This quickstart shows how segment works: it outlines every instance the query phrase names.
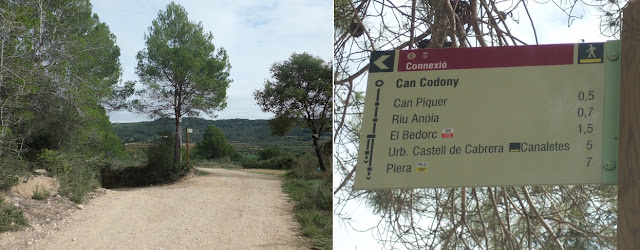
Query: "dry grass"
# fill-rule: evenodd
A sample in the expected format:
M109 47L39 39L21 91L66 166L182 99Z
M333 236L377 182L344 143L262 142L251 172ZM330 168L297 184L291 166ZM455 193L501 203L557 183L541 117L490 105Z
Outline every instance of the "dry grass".
M239 171L250 172L252 173L263 174L271 175L280 176L284 175L290 171L286 170L268 169L239 169Z
M25 180L21 180L18 185L15 186L10 189L9 193L15 196L22 198L29 199L33 196L36 189L41 191L46 190L52 194L56 194L59 188L59 184L57 180L51 177L37 176Z

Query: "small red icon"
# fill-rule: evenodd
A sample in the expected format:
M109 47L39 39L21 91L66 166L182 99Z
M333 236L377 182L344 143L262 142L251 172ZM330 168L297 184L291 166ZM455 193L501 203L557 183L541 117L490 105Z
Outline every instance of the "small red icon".
M443 128L441 135L442 133L442 138L453 138L453 132L454 132L453 128L445 128L444 130Z

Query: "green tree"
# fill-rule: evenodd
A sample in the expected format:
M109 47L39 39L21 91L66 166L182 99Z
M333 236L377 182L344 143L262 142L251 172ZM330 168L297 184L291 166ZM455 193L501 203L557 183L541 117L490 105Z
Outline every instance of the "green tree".
M0 0L0 170L0 185L4 187L15 183L15 175L24 173L41 155L57 155L57 161L61 167L55 174L60 182L60 192L81 203L85 194L97 187L96 168L105 165L107 160L125 155L124 148L113 132L104 107L106 103L116 104L115 95L126 95L126 91L118 91L121 67L119 62L120 50L115 44L115 38L105 23L100 22L99 17L92 13L92 7L88 0L43 1L39 0Z
M34 148L60 148L70 144L86 125L106 118L101 105L111 99L120 77L119 49L115 44L115 38L105 23L100 22L98 16L92 13L91 4L86 0L52 1L1 1L0 6L1 17L0 26L0 113L0 120L3 127L12 129L3 129L0 135L0 141L8 142L2 138L11 137L20 142L18 156ZM13 130L13 135L6 133ZM7 151L0 150L0 154Z
M274 63L270 69L273 80L266 80L264 89L255 91L254 96L258 104L264 112L272 112L277 116L269 122L273 134L282 136L296 125L306 126L312 131L313 147L316 153L322 171L326 171L322 150L318 142L323 133L330 130L332 118L332 68L330 64L325 62L320 57L315 57L307 53L298 54L294 53L288 60L282 62Z
M206 130L203 135L203 139L196 144L196 149L195 154L203 158L209 159L226 157L231 154L233 150L232 146L228 144L226 140L225 135L218 127L214 125L210 125Z
M135 102L138 111L149 114L151 118L164 117L174 117L176 126L173 163L176 167L180 165L181 157L180 151L181 139L181 130L180 125L182 116L199 116L201 111L215 117L214 113L226 107L226 91L231 81L229 77L230 64L226 51L222 48L217 50L212 43L213 36L211 32L204 32L202 24L189 21L186 9L172 1L167 7L165 11L160 11L145 35L146 47L137 54L138 64L136 70L139 77L146 88L138 94L144 98Z
M12 128L15 138L21 142L21 155L30 148L25 146L48 147L60 148L69 141L85 123L102 119L100 104L109 100L120 77L119 49L115 44L115 37L111 34L107 25L99 21L98 15L92 14L90 1L84 0L56 1L3 1L0 5L1 18L0 25L0 110L1 125ZM45 139L50 143L46 145L33 145L33 142L44 141L37 138ZM0 137L11 136L3 132Z

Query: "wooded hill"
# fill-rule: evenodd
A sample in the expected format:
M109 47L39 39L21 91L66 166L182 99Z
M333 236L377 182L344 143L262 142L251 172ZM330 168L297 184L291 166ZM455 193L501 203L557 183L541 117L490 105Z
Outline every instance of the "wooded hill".
M290 150L294 152L305 152L312 149L311 131L309 129L297 127L288 133L283 137L275 136L271 136L271 130L268 124L268 120L233 119L227 120L209 120L198 118L183 118L182 127L194 129L190 136L189 143L196 143L201 140L204 132L208 126L215 125L223 131L228 142L237 147L245 148L260 147L278 147L285 150ZM147 122L125 123L114 123L113 126L114 131L123 143L144 142L149 142L158 136L158 133L164 131L175 131L175 124L173 119L166 118ZM331 134L327 133L321 137L321 141L326 141L331 139Z

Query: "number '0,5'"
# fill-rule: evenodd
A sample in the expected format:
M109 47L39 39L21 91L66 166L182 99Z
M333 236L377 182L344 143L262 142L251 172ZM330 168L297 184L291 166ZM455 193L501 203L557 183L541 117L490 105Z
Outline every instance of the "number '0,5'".
M578 96L578 100L581 101L589 101L594 99L595 98L595 94L593 90L589 90L588 92L583 91L579 91Z

